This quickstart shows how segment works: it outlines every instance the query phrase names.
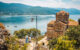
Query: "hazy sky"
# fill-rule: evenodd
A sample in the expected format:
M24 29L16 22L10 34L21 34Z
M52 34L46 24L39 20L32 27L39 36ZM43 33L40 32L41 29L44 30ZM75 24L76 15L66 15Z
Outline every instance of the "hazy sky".
M80 9L80 0L0 0L1 2L12 3L20 3L33 6L40 6L45 7L58 8L75 8Z

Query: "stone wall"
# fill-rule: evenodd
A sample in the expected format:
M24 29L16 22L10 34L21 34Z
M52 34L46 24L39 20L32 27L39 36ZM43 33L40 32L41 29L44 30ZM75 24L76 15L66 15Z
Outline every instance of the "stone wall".
M47 33L46 34L48 38L57 38L59 36L64 35L65 32L68 26L69 20L68 21L69 17L69 13L68 13L64 11L59 11L61 12L56 13L56 21L52 21L48 24L47 29Z
M60 21L66 24L68 24L69 15L70 14L64 11L59 11L61 12L56 13L56 21Z

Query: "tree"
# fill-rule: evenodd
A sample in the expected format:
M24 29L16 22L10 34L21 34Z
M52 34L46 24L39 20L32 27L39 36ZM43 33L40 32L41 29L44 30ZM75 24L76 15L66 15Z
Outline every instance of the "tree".
M80 26L80 19L78 19L78 22Z
M8 50L26 50L28 47L29 43L25 43L27 44L21 43L20 43L19 39L14 36L13 36L9 38L6 38L6 42L5 42L8 48ZM23 44L24 44L25 45L21 45Z
M49 44L49 49L53 49L55 44L57 44L57 39L56 38L51 40L50 39L48 46Z
M52 40L49 44L52 44L50 45L52 50L74 50L74 44L77 42L74 40L69 40L69 37L67 36L62 36L58 38L57 37L57 41Z
M32 32L32 37L36 38L34 37L38 36L42 35L41 34L40 30L38 30L34 28L33 28L29 30L31 31L30 32L29 36L30 36Z
M68 38L71 40L76 40L77 43L75 45L76 48L79 48L80 46L80 26L73 26L75 27L71 27L66 31L66 35L70 37Z
M57 43L58 44L56 44L54 49L57 50L74 50L74 48L75 50L74 45L76 42L75 40L69 40L69 37L67 36L62 36L58 38Z
M49 41L49 46L51 49L54 49L54 50L79 50L80 49L80 26L72 26L68 28L64 36L61 36L56 39L56 40L51 40ZM57 41L57 42L56 41ZM55 43L56 42L56 43Z
M14 32L14 36L15 35L19 38L26 38L24 37L28 34L27 33L25 29L20 29L22 30L16 31Z
M14 34L16 36L19 38L25 38L26 35L30 36L35 38L36 36L41 35L41 34L40 30L34 29L36 28L32 28L30 29L22 29L18 31L15 31Z

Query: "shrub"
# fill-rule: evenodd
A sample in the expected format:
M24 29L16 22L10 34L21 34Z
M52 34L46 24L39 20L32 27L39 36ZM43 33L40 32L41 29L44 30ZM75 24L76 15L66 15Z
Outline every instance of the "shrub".
M80 26L80 19L78 19L78 22Z
M36 37L37 35L41 35L41 34L40 30L38 30L34 28L30 29L22 29L18 31L15 31L14 34L16 36L19 38L25 38L26 35L33 37Z

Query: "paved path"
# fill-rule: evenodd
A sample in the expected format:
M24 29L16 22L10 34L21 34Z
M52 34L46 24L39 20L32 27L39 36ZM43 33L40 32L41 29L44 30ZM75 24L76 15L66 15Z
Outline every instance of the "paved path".
M31 42L30 45L29 45L27 50L33 50L34 49L36 45L35 42Z
M35 47L36 46L36 42L31 42L29 46L28 45L28 50L33 50ZM46 35L42 40L38 41L38 44L45 43L46 46L48 43Z
M48 43L46 35L43 39L38 42L38 44L45 43L46 46Z

